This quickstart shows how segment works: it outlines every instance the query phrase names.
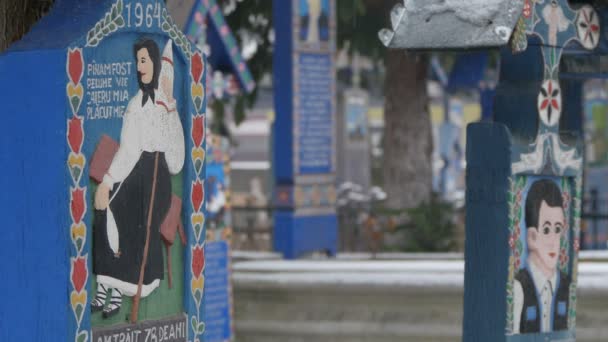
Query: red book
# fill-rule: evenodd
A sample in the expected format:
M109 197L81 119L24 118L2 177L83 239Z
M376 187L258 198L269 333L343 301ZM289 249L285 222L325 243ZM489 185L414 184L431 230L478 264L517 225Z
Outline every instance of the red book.
M90 177L100 183L103 181L103 177L107 172L116 153L118 151L119 145L116 141L107 135L103 134L93 154L90 164L89 169L89 173Z

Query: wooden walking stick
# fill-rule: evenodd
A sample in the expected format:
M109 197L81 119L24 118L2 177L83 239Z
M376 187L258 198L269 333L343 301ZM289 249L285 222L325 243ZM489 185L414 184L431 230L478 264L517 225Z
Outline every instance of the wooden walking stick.
M136 323L138 319L139 302L140 302L146 264L148 255L150 239L150 234L152 215L153 208L155 196L157 174L158 168L158 162L159 154L157 151L155 154L154 172L153 175L152 190L148 212L147 218L146 233L146 238L145 242L143 258L140 270L138 282L137 292L134 298L131 313L130 319L131 323Z

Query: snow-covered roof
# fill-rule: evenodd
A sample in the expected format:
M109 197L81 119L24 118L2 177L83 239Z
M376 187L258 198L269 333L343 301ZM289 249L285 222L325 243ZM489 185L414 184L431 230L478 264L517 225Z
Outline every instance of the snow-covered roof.
M397 4L390 13L392 29L384 29L379 32L379 36L384 45L390 48L415 49L445 49L464 48L497 47L507 44L522 12L524 4L524 0L404 0L402 4Z

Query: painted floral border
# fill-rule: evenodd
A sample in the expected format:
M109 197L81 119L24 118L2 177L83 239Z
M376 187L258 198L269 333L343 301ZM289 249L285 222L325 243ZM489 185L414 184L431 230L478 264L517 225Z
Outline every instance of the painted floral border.
M66 87L66 92L72 115L67 120L67 145L69 152L67 156L67 165L71 180L68 191L70 199L69 207L70 215L70 238L73 248L70 249L70 306L75 317L76 325L74 342L86 342L89 338L89 330L82 327L83 319L88 308L88 296L87 285L89 277L88 260L89 254L86 248L87 234L87 228L84 217L87 210L86 197L87 187L82 185L82 178L86 164L86 158L82 151L84 136L83 123L85 119L77 114L83 99L84 91L81 82L84 70L84 61L81 47L67 50L66 69L68 80Z
M206 136L205 121L205 103L204 78L206 66L204 59L200 52L196 51L192 55L190 61L191 89L191 97L196 113L192 116L191 137L193 144L191 153L192 157L192 165L194 169L194 179L191 183L191 203L192 207L191 222L192 231L194 238L190 240L191 256L191 282L190 293L196 306L196 314L188 317L193 333L193 341L200 342L198 336L204 333L205 327L200 314L203 300L205 259L204 253L205 237L205 216L204 209L205 195L204 191L205 176Z
M513 313L514 297L514 277L521 264L521 255L523 251L523 245L520 239L521 232L520 221L523 215L522 204L523 191L527 182L527 176L515 176L510 178L510 189L508 194L509 216L509 230L510 234L509 241L510 253L508 271L508 279L506 288L507 292L506 300L507 304L506 323L506 334L512 334L514 321Z
M568 329L573 330L576 326L576 315L577 295L576 293L578 281L578 264L579 258L578 254L580 249L580 238L582 203L582 176L579 176L574 179L574 193L572 213L572 217L569 222L572 222L573 238L573 249L571 266L572 268L572 277L569 292L569 298Z

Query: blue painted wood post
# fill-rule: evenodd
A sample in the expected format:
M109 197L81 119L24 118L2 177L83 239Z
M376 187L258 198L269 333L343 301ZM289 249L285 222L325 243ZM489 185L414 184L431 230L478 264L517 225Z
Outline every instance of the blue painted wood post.
M282 253L285 258L292 259L307 252L325 251L332 256L337 252L337 220L335 208L336 139L335 126L336 95L334 62L335 42L335 21L336 9L334 0L322 0L319 8L309 8L306 1L289 0L273 2L273 21L276 37L273 60L273 80L276 115L273 130L275 197L274 228L274 249Z
M571 9L565 0L539 2L526 1L521 18L512 37L512 51L506 48L501 51L501 73L495 101L494 122L469 125L467 147L467 197L465 285L463 341L574 341L576 336L576 293L581 207L581 190L583 161L580 116L582 105L579 85L567 85L559 79L560 60L567 44L579 53L596 48L600 37L598 14L591 6L585 5L576 10Z
M154 329L155 339L172 335L175 341L200 341L204 328L204 311L202 307L204 258L203 249L205 238L203 185L205 178L204 141L205 93L204 84L206 63L201 53L192 47L168 14L163 0L56 0L49 14L42 18L22 40L14 44L0 58L0 100L4 104L5 122L0 126L2 175L0 182L5 193L0 200L5 230L5 246L1 249L2 307L0 314L0 341L96 341L109 334L123 340L144 339L147 328ZM127 323L128 312L123 307L118 320L125 323L104 328L92 327L93 315L100 321L102 312L91 313L91 301L96 293L92 285L98 270L93 269L95 250L103 241L93 241L94 190L106 172L97 175L93 164L99 142L113 140L122 144L123 117L142 114L144 105L150 115L166 115L153 129L167 129L165 118L180 129L172 130L158 146L143 149L151 154L165 156L166 162L159 159L157 170L170 163L171 180L184 186L169 193L159 190L148 197L172 200L173 193L182 194L183 209L176 219L183 220L186 232L182 269L177 272L183 285L171 302L181 303L179 312L171 317L157 317L135 324ZM135 52L136 42L146 42L149 60L161 67L153 72L152 81L146 81L143 74L139 76ZM159 287L142 299L142 306L151 310L169 303L162 295L168 279L161 279ZM160 86L148 90L149 99L142 102L142 88L154 81L155 76ZM160 220L146 226L159 238L149 244L161 244L158 232ZM175 146L180 156L175 163L168 160L169 149ZM135 152L142 158L146 152L136 147ZM154 44L160 49L158 56L153 56ZM108 162L107 156L100 156L101 164ZM113 256L119 259L124 248ZM148 314L142 310L139 319ZM168 172L163 179L167 186ZM172 85L172 91L162 87ZM121 191L114 186L113 193Z
M227 138L209 133L207 145L207 163L205 193L207 204L207 230L205 246L205 254L206 260L204 289L205 325L204 342L222 342L234 340L233 294L231 279L231 252L230 241L232 233L231 195L230 148L230 143Z

